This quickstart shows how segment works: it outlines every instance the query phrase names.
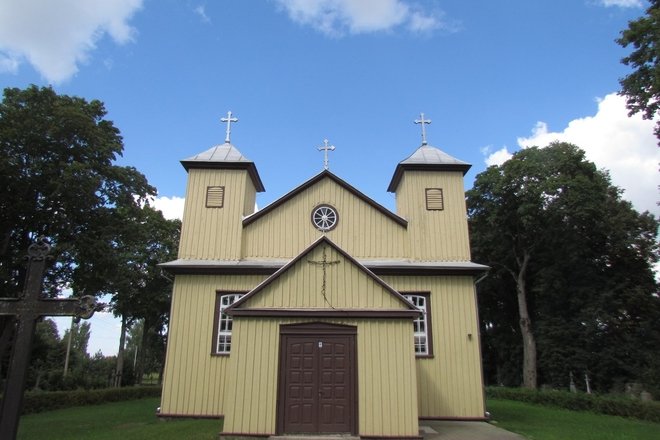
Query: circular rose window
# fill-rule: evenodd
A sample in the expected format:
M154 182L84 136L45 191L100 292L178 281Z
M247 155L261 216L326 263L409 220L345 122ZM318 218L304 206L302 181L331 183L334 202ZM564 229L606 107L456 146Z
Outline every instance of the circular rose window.
M332 207L328 205L320 205L313 210L311 218L312 222L316 228L322 231L328 231L332 229L336 226L338 219L338 215L336 210Z

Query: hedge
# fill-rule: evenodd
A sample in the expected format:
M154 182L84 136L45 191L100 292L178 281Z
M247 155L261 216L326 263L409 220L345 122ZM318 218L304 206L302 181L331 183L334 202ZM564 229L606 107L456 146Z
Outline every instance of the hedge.
M149 397L159 397L161 394L161 388L156 386L142 386L138 387L113 388L88 390L61 391L45 392L26 392L24 396L22 414L28 414L72 407L94 405L112 402L131 400Z
M602 414L626 417L655 422L660 422L660 402L651 401L647 402L638 400L628 397L614 397L580 393L573 393L566 391L544 390L540 391L521 388L487 387L486 392L487 397L495 399L513 400L553 407L579 411L588 411Z

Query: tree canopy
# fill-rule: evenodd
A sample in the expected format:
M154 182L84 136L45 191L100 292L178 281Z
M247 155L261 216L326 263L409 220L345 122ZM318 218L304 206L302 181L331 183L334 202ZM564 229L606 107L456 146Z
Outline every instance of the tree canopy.
M0 295L12 297L21 290L23 279L23 257L29 244L38 236L46 237L54 248L54 257L47 271L46 284L52 295L65 286L72 286L76 294L104 292L107 286L104 280L88 269L104 265L106 243L101 243L99 239L118 226L117 210L123 207L134 208L143 204L148 196L155 195L155 189L149 185L145 177L134 168L116 165L114 162L123 150L122 139L117 128L105 118L106 110L100 101L56 94L52 89L32 86L24 90L9 88L4 90L4 97L0 105L0 147L3 159L0 163L0 181L4 190L0 196Z
M474 186L467 194L473 258L492 267L490 276L479 285L479 303L481 315L486 376L489 381L535 388L538 382L556 386L567 385L570 372L587 374L595 385L607 390L617 381L639 380L653 368L655 348L660 342L660 333L655 323L660 317L660 300L652 266L658 259L658 221L649 213L638 213L621 196L621 191L611 184L607 173L597 169L575 145L557 142L548 147L524 149L500 166L492 166L477 176Z
M615 41L625 48L629 46L633 46L633 51L621 60L623 64L633 67L634 71L620 80L622 88L621 94L626 95L628 108L632 114L641 112L645 119L650 119L659 114L660 106L660 0L650 0L650 5L646 11L646 15L636 20L629 22L628 28L621 33L621 37ZM656 126L655 131L656 137L660 138L660 120Z
M68 288L75 295L110 295L114 313L128 319L144 319L148 335L159 334L162 342L169 309L171 282L161 276L157 264L174 258L178 244L180 221L164 219L162 213L149 206L149 200L157 192L135 168L117 165L116 160L123 152L123 143L118 129L107 119L104 105L99 101L56 94L50 87L31 86L23 90L12 88L5 89L0 108L0 146L4 160L0 162L0 182L5 190L0 195L0 297L14 297L23 289L25 264L23 257L28 247L37 237L45 237L54 249L46 270L44 285L48 294L54 296ZM10 317L0 317L0 354L9 345L12 326Z
M119 212L125 226L116 233L113 245L116 249L112 253L116 259L109 267L108 278L112 280L112 289L111 303L114 314L122 317L122 333L118 355L117 373L120 378L123 374L123 350L124 332L135 322L140 320L143 327L142 338L137 360L136 381L140 382L145 361L149 359L151 363L163 365L165 353L165 333L168 323L172 286L172 282L162 274L159 263L175 259L178 248L180 220L165 220L160 211L147 206L140 209L124 209Z

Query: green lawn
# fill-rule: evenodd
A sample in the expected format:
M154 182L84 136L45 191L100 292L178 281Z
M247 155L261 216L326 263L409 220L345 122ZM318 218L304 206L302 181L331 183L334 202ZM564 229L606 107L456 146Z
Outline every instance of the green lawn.
M170 440L190 439L195 440L215 440L222 427L222 420L191 420L187 419L167 421L160 421L154 413L161 401L158 397L138 400L110 403L102 405L72 408L23 416L20 421L18 439L23 440L81 440L85 439L104 440Z
M544 407L515 401L505 400L487 399L487 408L491 413L492 422L497 426L521 434L531 440L660 440L660 424L612 416Z
M155 415L155 410L159 403L158 397L138 400L112 403L101 405L65 409L24 416L21 420L18 438L22 440L81 440L85 439L104 440L167 440L172 439L215 440L222 427L221 420L187 420L160 421ZM589 413L564 410L532 405L514 401L489 399L487 403L494 425L519 433L532 440L660 440L660 424Z

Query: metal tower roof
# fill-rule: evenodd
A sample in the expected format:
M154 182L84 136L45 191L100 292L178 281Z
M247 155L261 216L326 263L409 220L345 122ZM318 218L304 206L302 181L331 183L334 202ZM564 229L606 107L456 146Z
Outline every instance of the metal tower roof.
M236 147L229 143L225 143L213 147L205 151L181 161L181 163L187 172L190 168L215 169L243 169L247 170L258 192L263 192L265 189L256 168L255 164L244 156Z
M471 164L459 160L437 148L427 145L422 145L410 156L398 164L393 177L388 188L388 192L395 192L402 177L404 171L408 170L421 171L460 171L464 174L471 168Z

